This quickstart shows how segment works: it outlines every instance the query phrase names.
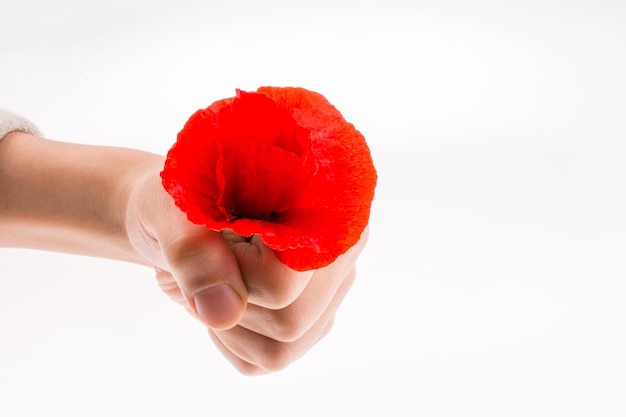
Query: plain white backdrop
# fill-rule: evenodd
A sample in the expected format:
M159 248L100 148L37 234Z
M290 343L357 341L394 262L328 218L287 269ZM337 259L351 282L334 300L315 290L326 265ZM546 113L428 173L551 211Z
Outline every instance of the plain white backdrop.
M253 378L240 376L212 345L204 329L159 291L151 270L118 262L15 249L0 250L0 416L335 416L350 415L425 416L624 416L626 409L626 109L626 3L617 0L435 1L176 1L25 1L0 4L0 105L31 118L50 138L85 143L126 146L165 154L190 113L240 89L252 90L262 85L301 86L323 93L368 139L380 177L372 213L370 242L359 263L359 278L339 312L334 330L307 355L279 374Z

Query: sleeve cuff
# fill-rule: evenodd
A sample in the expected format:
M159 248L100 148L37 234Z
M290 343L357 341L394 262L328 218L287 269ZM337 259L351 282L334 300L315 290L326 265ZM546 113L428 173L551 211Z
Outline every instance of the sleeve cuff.
M38 136L41 136L41 133L35 125L27 119L21 116L0 108L0 139L12 132L18 131Z

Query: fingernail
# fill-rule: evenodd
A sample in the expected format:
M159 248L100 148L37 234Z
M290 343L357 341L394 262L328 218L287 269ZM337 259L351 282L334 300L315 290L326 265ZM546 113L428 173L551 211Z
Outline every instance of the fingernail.
M239 317L242 300L229 284L219 284L201 291L194 296L194 301L197 313L200 319L209 326L216 329L224 329L229 328L235 325Z

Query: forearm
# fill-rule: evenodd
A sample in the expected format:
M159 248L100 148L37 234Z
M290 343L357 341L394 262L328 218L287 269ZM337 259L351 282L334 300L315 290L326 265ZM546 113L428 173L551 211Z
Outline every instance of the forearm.
M133 180L162 166L162 156L123 148L91 146L52 141L15 131L0 141L0 246L40 249L102 257L135 262L142 262L128 241L125 229L125 213L129 190Z

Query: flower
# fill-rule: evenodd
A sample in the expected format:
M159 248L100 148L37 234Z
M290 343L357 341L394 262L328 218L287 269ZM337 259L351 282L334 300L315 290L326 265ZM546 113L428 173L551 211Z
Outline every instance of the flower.
M190 221L216 231L228 229L241 236L259 235L264 243L273 250L280 261L296 270L318 269L329 264L357 243L368 222L377 176L365 138L321 94L301 88L263 87L254 92L237 91L237 96L216 101L207 108L196 112L190 117L169 152L161 175L163 186Z

